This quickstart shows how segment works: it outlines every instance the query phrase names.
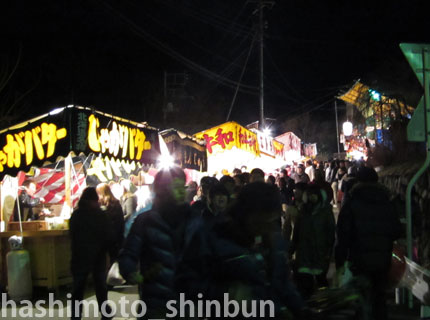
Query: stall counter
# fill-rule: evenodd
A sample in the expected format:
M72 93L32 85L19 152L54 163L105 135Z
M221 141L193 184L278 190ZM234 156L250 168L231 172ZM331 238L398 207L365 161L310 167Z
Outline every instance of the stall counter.
M51 291L58 291L59 286L70 284L72 283L72 278L70 268L71 251L69 234L69 230L50 230L48 231L24 231L23 234L24 249L29 251L32 277L32 286L46 287ZM3 288L7 288L7 268L6 255L10 250L8 240L12 235L21 236L19 231L0 232L0 266L1 282L0 284Z

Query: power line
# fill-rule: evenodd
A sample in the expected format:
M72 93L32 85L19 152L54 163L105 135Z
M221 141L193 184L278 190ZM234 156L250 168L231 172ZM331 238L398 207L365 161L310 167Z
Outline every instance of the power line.
M298 118L304 115L305 114L310 113L319 109L320 109L325 106L329 103L335 100L335 98L331 97L333 98L331 98L317 106L299 114L291 118L285 119L288 120L293 120Z
M335 92L331 92L323 96L319 97L308 103L300 107L295 109L296 111L299 109L303 109L303 107L311 104L317 101L327 97L328 96L332 96L328 100L314 107L308 109L301 113L297 115L293 118L291 119L294 119L304 114L315 111L321 108L334 99L334 96ZM277 117L284 117L291 114L293 112L288 112L290 113L286 113L279 116Z
M160 41L150 34L138 26L132 21L123 14L114 8L103 0L98 0L112 12L116 14L130 26L132 31L136 33L139 36L143 38L156 48L182 63L191 69L199 73L204 76L217 81L229 87L234 88L237 86L237 82L224 77L204 67L185 57L165 44ZM242 84L242 88L252 90L247 92L251 92L258 89L257 87L248 85Z
M231 21L221 16L217 15L212 12L204 10L200 8L200 12L189 7L181 6L179 9L178 6L172 6L168 1L162 0L158 0L163 4L175 10L180 10L184 14L201 22L212 26L220 30L227 32L236 34L240 34L244 36L249 33L250 29L245 27L242 25L232 23ZM233 32L229 30L229 26L233 31Z
M255 39L257 35L257 33L255 33L255 35L252 41L246 58L241 74L239 78L239 82L234 94L229 110L226 120L227 121L229 121L230 116L238 93L240 84L242 80L242 78L246 69L247 64L253 47L254 45Z
M215 52L208 49L189 39L191 38L187 37L184 37L178 32L174 30L170 27L165 24L158 19L153 16L154 15L149 15L144 13L145 16L170 32L181 39L190 43L197 48L205 52L210 54L216 58L226 62L230 60L215 53ZM242 67L234 63L232 63L238 67Z
M275 61L267 47L266 50L266 51L272 63L276 70L279 74L284 82L293 92L297 94L297 95L300 99L305 100L305 99L288 81L280 70Z

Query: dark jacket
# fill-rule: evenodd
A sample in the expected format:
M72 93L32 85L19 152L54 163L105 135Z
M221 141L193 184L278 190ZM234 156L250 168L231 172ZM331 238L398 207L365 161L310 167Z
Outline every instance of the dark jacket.
M301 174L299 174L296 172L291 175L291 178L294 180L295 184L302 183L309 183L310 181L310 179L308 175L304 172Z
M304 303L289 279L286 252L286 243L281 234L279 226L265 237L260 244L251 247L244 245L239 241L234 240L234 233L239 237L237 228L230 229L233 233L229 232L229 222L217 224L210 231L207 227L199 228L190 242L184 255L183 264L188 265L188 274L180 274L182 287L188 296L195 297L197 293L202 293L207 300L218 300L222 305L224 293L229 293L229 299L239 299L272 300L278 313L284 305L294 312L298 312L304 307ZM238 288L245 288L246 296L235 296Z
M358 181L356 177L355 176L347 175L348 176L344 176L342 183L341 190L344 194L342 198L341 205L342 206L345 204L350 197L350 193L353 187Z
M19 209L20 211L22 221L34 220L37 218L34 213L33 211L33 207L35 207L40 204L40 199L31 197L25 190L23 191L22 191L18 198ZM13 221L19 221L18 211L18 207L16 204L14 208Z
M123 244L124 240L124 232L125 226L124 217L121 205L120 205L119 201L114 201L113 204L107 207L102 207L108 219L109 226L110 230L110 233L112 237L111 242L110 253L111 259L115 260L116 259Z
M109 231L107 217L97 205L90 207L79 208L74 211L70 219L71 256L71 266L72 274L87 273L95 270L104 271L107 251L110 244L109 241L112 237Z
M313 208L305 209L300 212L296 223L291 248L291 253L296 253L296 264L298 272L307 273L315 275L326 273L328 269L335 239L335 219L330 204L323 200Z
M401 234L401 225L396 211L390 199L389 191L382 185L378 183L366 183L358 182L351 190L350 197L341 209L338 219L337 230L337 242L335 250L336 266L341 267L347 259L352 263L351 270L362 272L385 272L390 267L393 243Z
M138 266L140 263L140 272L145 279L143 284L139 285L139 290L140 298L146 303L148 310L164 310L168 300L175 299L177 291L175 287L175 282L177 263L181 256L187 219L189 215L189 207L184 206L174 212L170 212L174 217L175 221L170 221L157 211L153 210L140 214L135 220L118 259L119 263L120 271L124 278L128 280L133 273L138 271Z
M338 169L338 167L330 167L328 173L326 177L326 181L331 184L332 183L337 181L336 178L337 173Z
M281 195L281 199L282 203L284 203L288 205L292 205L293 203L294 193L295 183L293 179L287 176L287 177L283 178L286 180L286 186L280 188Z

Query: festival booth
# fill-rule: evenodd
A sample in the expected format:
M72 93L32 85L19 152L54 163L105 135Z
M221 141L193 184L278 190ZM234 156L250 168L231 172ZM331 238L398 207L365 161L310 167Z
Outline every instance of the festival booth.
M170 161L178 165L185 170L186 178L187 185L191 181L199 182L204 175L206 175L207 169L207 159L205 141L191 136L172 128L161 131L160 135L167 148L167 154L171 157ZM162 154L163 152L163 148L161 148Z
M281 168L286 163L287 159L286 149L284 144L267 134L257 129L249 129L256 134L260 151L260 156L255 158L255 160L251 163L251 167L258 168L262 169L266 174L270 174L275 175L277 169Z
M195 134L193 136L206 142L207 162L207 170L209 175L221 175L225 173L231 173L233 169L252 164L256 158L260 156L260 151L256 134L235 122L228 122Z
M274 138L254 128L248 129L239 125L235 122L228 122L193 135L205 141L207 153L208 171L209 175L220 175L230 173L236 168L241 168L245 166L249 171L255 168L259 168L268 174L275 174L277 169L293 162L301 159L301 142L299 138L291 132L284 133L284 134Z
M303 154L306 158L310 159L314 159L317 155L317 145L318 144L314 143L303 144Z
M284 145L284 154L286 163L291 165L294 162L300 161L302 159L301 148L301 142L300 138L296 136L293 132L287 132L283 134L276 137L275 136L276 141L278 141Z
M83 189L89 185L94 186L101 182L117 181L122 178L139 177L148 173L155 164L160 154L158 130L149 126L145 123L138 123L88 108L75 106L68 106L56 109L48 113L6 129L0 132L1 226L0 238L1 262L1 285L5 286L7 277L5 258L8 248L7 239L13 235L20 235L24 237L25 247L30 253L31 269L33 285L55 289L59 286L71 282L70 270L70 245L67 228L71 212ZM40 220L32 221L10 221L21 185L28 177L33 180L37 185L35 197L44 197L45 203L33 209L39 213Z
M406 104L403 100L393 97L386 96L367 86L359 81L356 81L352 87L346 92L337 97L347 104L356 107L352 110L357 110L365 120L364 124L351 123L352 128L351 133L346 134L342 133L340 137L345 149L348 158L354 159L358 159L362 158L367 159L369 147L373 147L377 144L382 145L392 150L391 127L393 121L403 118L410 118L414 112L414 108Z

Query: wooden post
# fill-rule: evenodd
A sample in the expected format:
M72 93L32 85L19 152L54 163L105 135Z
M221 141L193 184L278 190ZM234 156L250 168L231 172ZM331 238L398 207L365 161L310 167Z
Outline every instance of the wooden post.
M71 167L73 163L70 153L65 159L64 169L65 171L65 205L66 205L70 208L72 208L71 197Z

